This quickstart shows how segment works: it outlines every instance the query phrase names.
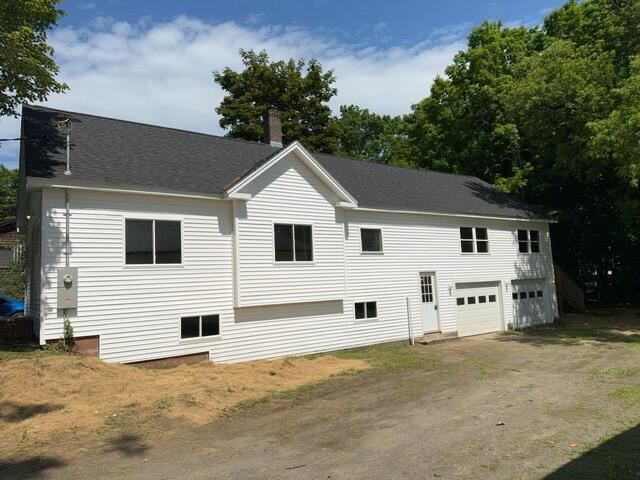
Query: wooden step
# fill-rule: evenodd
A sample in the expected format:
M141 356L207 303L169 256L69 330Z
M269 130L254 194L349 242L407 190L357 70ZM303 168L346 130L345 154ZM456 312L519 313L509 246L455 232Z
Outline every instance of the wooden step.
M434 332L436 333L431 333L425 334L417 339L416 338L416 342L423 345L428 345L446 342L449 341L456 340L459 338L457 334L443 334L439 332Z

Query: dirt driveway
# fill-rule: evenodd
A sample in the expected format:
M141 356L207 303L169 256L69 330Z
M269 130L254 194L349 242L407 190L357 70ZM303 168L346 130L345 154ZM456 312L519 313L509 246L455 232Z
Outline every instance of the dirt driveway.
M168 435L122 435L118 441L66 464L52 457L37 457L18 463L0 463L0 478L126 479L397 479L490 479L605 479L640 478L640 353L640 316L632 312L616 313L595 318L576 317L567 325L512 334L483 336L435 345L413 347L430 359L426 367L397 371L368 371L358 375L338 378L304 395L278 400L256 406L209 425L187 428L175 419L162 424Z

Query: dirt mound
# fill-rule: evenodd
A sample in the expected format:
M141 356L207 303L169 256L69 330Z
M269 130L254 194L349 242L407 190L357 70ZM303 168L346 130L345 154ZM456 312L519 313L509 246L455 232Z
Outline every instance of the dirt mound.
M343 371L365 369L368 363L358 360L344 360L331 356L323 356L313 359L295 358L228 365L217 365L210 362L164 370L156 370L116 364L108 364L94 358L64 355L6 361L0 364L0 456L28 447L31 438L40 443L60 432L68 431L93 433L104 426L117 425L120 418L147 415L151 412L200 424L214 420L227 408L243 401L260 398L274 392L293 389L301 385L316 382Z

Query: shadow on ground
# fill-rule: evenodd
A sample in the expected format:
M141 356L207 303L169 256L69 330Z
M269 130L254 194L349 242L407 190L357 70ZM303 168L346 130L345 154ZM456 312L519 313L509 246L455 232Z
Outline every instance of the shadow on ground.
M0 460L0 476L3 480L16 479L35 479L44 478L44 473L51 469L63 466L66 462L50 457L37 456L31 458L13 462Z
M0 402L0 420L13 423L22 421L38 415L62 409L63 405L49 403L37 404L23 404L11 401Z
M141 455L149 450L149 446L142 442L141 437L133 434L122 434L114 438L108 440L108 451L119 452L127 456L133 457L134 456Z
M566 464L544 478L546 480L614 480L636 479L640 478L640 438L640 424L606 441Z
M615 343L640 344L640 314L635 310L616 310L612 311L603 310L592 313L577 315L571 315L564 317L552 325L545 325L533 327L513 332L508 332L497 338L498 341L509 342L517 342L529 344L536 346L555 345L576 345L584 341L592 341L604 343Z

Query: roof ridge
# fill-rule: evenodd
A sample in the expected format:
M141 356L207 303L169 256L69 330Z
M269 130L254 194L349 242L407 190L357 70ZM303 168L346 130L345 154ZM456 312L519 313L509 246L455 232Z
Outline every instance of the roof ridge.
M216 138L222 140L226 140L270 147L271 146L261 142L247 140L200 132L184 129L147 123L138 121L128 120L89 113L66 110L43 106L28 104L24 104L23 108L25 107L62 113L66 113L76 115L80 115L107 120L139 125L167 130L171 130L186 133Z

